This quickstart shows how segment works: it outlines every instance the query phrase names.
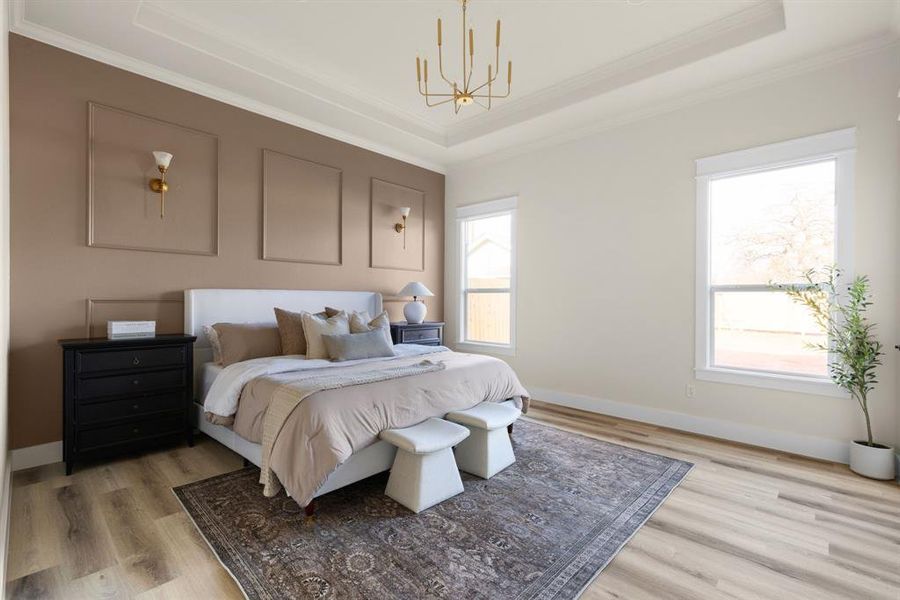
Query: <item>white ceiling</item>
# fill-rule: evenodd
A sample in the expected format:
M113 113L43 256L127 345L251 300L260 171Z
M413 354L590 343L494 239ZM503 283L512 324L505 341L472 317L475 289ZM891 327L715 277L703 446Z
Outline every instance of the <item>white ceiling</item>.
M416 91L414 59L418 52L436 72L435 19L443 18L445 71L452 80L460 69L460 14L458 0L309 0L305 1L175 0L28 0L13 0L11 30L185 88L438 170L449 164L566 135L651 111L653 107L795 63L812 67L834 53L870 50L894 42L900 32L900 0L810 2L806 0L596 0L470 0L469 23L475 29L476 73L484 76L493 54L494 22L503 20L501 61L514 60L512 97L496 102L491 112L472 105L454 115L450 106L428 109Z

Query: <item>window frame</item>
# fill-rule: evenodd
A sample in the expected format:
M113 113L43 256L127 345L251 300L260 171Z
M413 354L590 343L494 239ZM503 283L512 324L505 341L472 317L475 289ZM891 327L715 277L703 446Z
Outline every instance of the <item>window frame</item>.
M703 158L696 160L696 247L695 379L751 386L794 392L843 397L847 394L826 376L816 376L760 370L714 366L712 362L714 347L714 291L728 290L728 285L711 285L711 265L709 184L713 180L831 160L835 160L835 263L847 279L852 278L853 214L856 129L850 128ZM732 287L741 291L770 291L766 285L740 285Z
M460 349L514 356L516 352L517 246L517 197L514 196L457 207L456 214L456 230L459 264L458 283L459 287L457 316L458 320L457 341L456 346ZM465 225L470 220L505 215L510 214L510 288L467 288L467 266ZM466 340L467 306L467 294L472 293L508 292L510 296L510 343L504 344Z

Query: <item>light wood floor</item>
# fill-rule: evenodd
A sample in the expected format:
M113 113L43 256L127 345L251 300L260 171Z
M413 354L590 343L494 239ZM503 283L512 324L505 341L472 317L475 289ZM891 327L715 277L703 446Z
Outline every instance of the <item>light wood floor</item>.
M535 402L530 418L602 439L690 461L697 467L588 589L583 599L737 598L900 599L900 486L856 477L845 467ZM59 464L14 474L8 575L13 598L241 598L240 592L202 539L172 493L171 487L240 468L241 458L210 439L202 438L195 448L180 448L79 468L68 478Z

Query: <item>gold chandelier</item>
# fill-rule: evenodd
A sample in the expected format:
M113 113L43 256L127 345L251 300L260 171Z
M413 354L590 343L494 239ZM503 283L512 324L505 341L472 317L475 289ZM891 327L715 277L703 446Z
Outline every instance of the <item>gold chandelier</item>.
M454 113L458 113L462 106L476 104L490 111L492 99L507 98L510 94L512 66L508 61L506 92L502 95L494 93L493 85L498 76L499 66L500 32L501 24L499 19L496 24L495 65L487 64L487 80L483 83L473 87L471 83L474 57L474 33L472 28L468 28L468 60L466 56L466 13L468 0L461 0L462 8L462 76L461 83L449 79L444 75L442 56L442 22L440 17L437 21L437 40L439 63L439 73L442 80L452 88L452 93L431 93L428 88L428 62L426 58L423 62L417 55L416 62L417 80L419 93L425 97L426 106L431 107L453 102ZM479 99L486 99L486 102Z

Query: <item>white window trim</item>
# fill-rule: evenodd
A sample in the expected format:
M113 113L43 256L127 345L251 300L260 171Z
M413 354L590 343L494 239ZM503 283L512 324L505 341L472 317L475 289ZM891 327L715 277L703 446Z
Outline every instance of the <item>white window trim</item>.
M841 397L847 397L846 393L828 378L718 367L711 366L712 339L709 258L709 182L713 179L831 159L836 161L835 203L835 238L836 263L846 278L852 279L853 214L856 129L850 128L699 159L696 163L697 246L696 251L695 377L700 380L751 386L794 392Z
M458 207L456 211L459 264L458 283L459 287L457 316L458 325L456 349L478 353L483 352L502 355L515 356L516 352L517 259L517 197L509 197ZM481 218L509 213L511 217L511 243L510 252L511 256L510 273L510 344L465 341L466 312L466 262L464 237L464 224L466 220L475 217Z

